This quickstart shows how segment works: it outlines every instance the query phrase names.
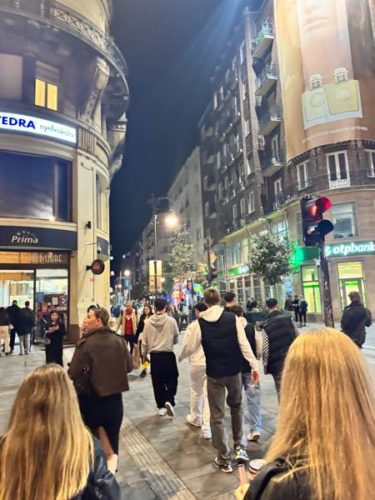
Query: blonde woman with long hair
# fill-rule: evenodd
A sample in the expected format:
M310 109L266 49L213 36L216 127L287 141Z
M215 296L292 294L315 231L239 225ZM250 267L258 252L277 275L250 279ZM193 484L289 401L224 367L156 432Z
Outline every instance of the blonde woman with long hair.
M298 498L320 500L367 500L374 498L375 480L375 468L373 462L375 455L375 411L374 388L365 359L360 351L347 335L330 328L322 328L302 335L293 343L287 356L282 378L279 419L276 432L266 457L266 464L251 484L245 499L273 500L282 499L294 500Z
M35 369L29 374L19 388L11 413L8 429L0 441L0 500L62 500L92 498L104 498L114 500L119 498L119 488L113 475L107 470L103 452L84 425L81 418L76 394L72 383L65 371L58 365L52 364Z

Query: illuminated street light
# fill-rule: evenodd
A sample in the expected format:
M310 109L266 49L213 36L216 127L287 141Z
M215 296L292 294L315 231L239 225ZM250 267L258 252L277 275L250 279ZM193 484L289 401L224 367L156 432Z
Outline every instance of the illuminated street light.
M131 275L131 271L127 269L124 271L124 276L129 277Z
M169 228L173 228L177 226L179 221L178 218L175 213L172 212L165 217L165 225Z

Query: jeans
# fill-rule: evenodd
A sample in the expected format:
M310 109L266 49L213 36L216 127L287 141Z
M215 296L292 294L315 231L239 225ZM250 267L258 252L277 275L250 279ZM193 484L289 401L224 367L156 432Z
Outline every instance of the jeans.
M251 380L251 372L247 373L242 373L242 383L245 393L247 402L248 412L248 419L250 426L250 432L258 432L260 433L262 425L261 408L261 390L259 382L254 384Z
M241 374L225 377L215 379L207 376L207 386L208 398L211 415L210 419L213 445L218 451L220 460L229 461L231 457L231 451L228 445L228 439L226 429L224 424L225 408L225 399L230 408L233 440L235 447L242 445L243 433L242 389Z
M198 366L190 365L190 412L194 420L203 421L203 430L210 430L210 412L207 394L207 387L206 366Z

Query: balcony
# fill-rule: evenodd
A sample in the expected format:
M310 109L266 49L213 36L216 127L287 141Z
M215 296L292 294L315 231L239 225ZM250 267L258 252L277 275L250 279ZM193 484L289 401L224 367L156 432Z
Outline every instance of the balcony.
M302 181L297 184L297 189L298 191L302 191L311 187L312 187L312 181L308 179Z
M285 161L281 158L284 158L284 155L279 155L281 156L277 157L270 155L262 162L263 164L262 171L263 169L263 175L266 177L270 177L272 176L279 171L285 166Z
M257 80L256 85L256 96L265 96L277 82L279 74L278 65L273 64L266 66L266 67Z
M252 53L254 58L261 59L268 50L272 45L274 38L274 29L272 24L267 20L266 20L258 33L256 39L252 43Z
M259 119L259 134L265 136L269 135L276 127L280 125L282 120L281 115L281 110L279 106L275 106L264 113L263 112Z

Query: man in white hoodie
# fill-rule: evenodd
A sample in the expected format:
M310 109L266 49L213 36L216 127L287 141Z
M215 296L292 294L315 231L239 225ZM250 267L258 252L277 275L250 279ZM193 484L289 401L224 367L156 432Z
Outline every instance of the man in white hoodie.
M184 351L187 356L193 354L202 344L206 359L207 387L209 404L211 415L211 427L213 443L218 452L218 456L214 459L214 465L223 472L232 472L231 457L231 450L228 445L228 439L224 423L225 409L225 400L230 408L235 456L236 460L241 462L250 460L243 446L243 423L242 400L241 363L242 355L251 366L252 380L257 381L259 377L258 364L247 339L244 328L237 316L230 312L225 312L223 308L219 306L220 296L216 289L210 288L204 292L204 301L208 307L207 311L202 312L191 334Z
M179 331L177 323L175 319L166 314L167 301L161 298L157 298L154 303L155 309L155 314L145 321L145 324L142 337L142 351L144 358L150 353L151 361L151 375L155 399L161 417L167 415L174 416L175 396L177 391L178 377L178 370L175 355L173 351L174 344L177 344Z

